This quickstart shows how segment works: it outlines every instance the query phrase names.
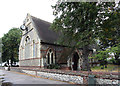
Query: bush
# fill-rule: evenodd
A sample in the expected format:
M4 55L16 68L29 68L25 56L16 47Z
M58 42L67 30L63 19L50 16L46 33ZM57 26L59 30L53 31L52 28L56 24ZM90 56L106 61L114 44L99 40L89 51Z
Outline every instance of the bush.
M60 65L56 64L51 64L46 67L49 69L60 69Z

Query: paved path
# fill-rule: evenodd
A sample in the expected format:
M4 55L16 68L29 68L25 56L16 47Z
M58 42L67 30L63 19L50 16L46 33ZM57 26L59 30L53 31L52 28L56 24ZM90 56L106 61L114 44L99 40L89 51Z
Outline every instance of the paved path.
M2 70L0 70L0 75L6 74L5 75L5 76L0 76L1 77L3 77L5 80L5 82L10 82L14 84L67 84L69 83L58 81L57 81L46 79L34 77L27 75L14 72Z

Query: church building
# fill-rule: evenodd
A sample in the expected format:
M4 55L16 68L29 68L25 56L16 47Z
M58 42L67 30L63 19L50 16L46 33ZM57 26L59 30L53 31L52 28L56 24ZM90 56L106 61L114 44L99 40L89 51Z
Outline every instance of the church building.
M52 64L59 64L62 70L63 69L80 70L81 70L81 66L83 61L82 58L82 51L81 49L77 49L74 51L68 56L67 53L70 53L70 49L68 47L56 44L56 42L60 36L59 34L50 29L50 26L52 24L48 22L35 17L30 15L31 14L27 14L26 19L25 19L21 28L22 32L22 36L20 45L19 50L19 66L22 67L44 68Z

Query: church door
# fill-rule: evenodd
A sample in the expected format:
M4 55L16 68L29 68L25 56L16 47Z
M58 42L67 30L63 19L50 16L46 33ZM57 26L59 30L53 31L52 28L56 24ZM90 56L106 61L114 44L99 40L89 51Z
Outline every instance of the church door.
M73 70L77 70L78 66L78 64L79 56L77 52L76 52L73 54L72 63Z

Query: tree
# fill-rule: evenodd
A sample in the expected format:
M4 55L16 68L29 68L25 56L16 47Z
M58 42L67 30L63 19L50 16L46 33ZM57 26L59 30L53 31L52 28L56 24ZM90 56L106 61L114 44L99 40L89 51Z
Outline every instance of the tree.
M100 41L99 45L102 50L106 50L107 48L111 48L109 49L111 53L114 53L116 62L118 62L115 64L119 64L119 61L117 61L119 57L120 51L119 50L115 51L113 50L119 47L118 46L120 42L120 2L119 2L117 7L110 7L109 10L110 11L109 15L106 16L110 17L108 19L104 21L104 23L101 27L103 28L102 35L101 33L102 37L98 39L100 40Z
M115 58L114 63L115 64L120 65L120 43L118 44L117 44L113 46L110 48L109 49L109 53L113 54L111 53L113 53Z
M0 52L2 52L2 38L0 38Z
M2 55L2 61L5 62L7 61L9 65L9 60L11 60L11 64L12 66L13 62L17 62L18 60L18 51L19 53L18 49L19 51L19 46L21 38L21 30L17 28L13 28L10 30L9 31L6 35L5 33L4 36L2 38L2 45L3 43L2 50L3 50Z
M107 28L111 27L107 24L105 23L107 19L108 20L110 21L107 22L111 22L109 19L111 13L109 9L110 6L114 7L115 5L115 3L103 3L91 2L87 3L83 2L59 2L54 6L53 7L54 10L53 15L55 15L56 16L51 27L54 30L62 33L62 35L60 39L61 40L60 43L64 45L67 45L78 48L83 48L83 61L82 68L89 71L90 69L88 59L90 45L96 42L96 39L101 39L102 37L104 38L102 33L100 32L104 32L106 28L104 28L102 27L106 24Z
M103 68L102 66L103 69L105 64L105 67L107 67L107 58L109 57L109 53L108 55L109 51L107 50L103 51L98 51L96 55L95 56L96 60L97 58L100 63L101 66L102 64Z
M2 38L0 38L0 63L2 63L1 54L2 56Z

